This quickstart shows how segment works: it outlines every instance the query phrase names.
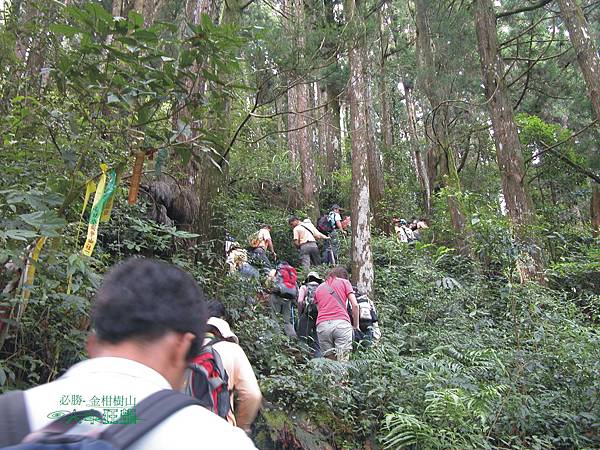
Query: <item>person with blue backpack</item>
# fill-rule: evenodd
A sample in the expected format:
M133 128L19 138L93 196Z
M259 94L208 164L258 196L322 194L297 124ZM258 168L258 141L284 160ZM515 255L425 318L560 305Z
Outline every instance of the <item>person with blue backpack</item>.
M255 449L254 445L245 433L202 406L198 400L176 391L183 387L186 367L200 351L207 321L204 293L191 276L175 266L150 259L132 258L118 265L107 274L94 299L91 316L93 333L89 336L87 348L90 358L75 365L55 381L24 391L13 391L0 396L0 447L15 450L69 449L108 450L162 450L167 449L190 450L200 448Z
M342 218L340 212L344 210L337 204L334 204L328 214L321 217L318 222L317 227L319 231L329 236L329 240L324 241L323 250L323 263L334 265L338 264L339 252L339 234L346 235L342 222Z

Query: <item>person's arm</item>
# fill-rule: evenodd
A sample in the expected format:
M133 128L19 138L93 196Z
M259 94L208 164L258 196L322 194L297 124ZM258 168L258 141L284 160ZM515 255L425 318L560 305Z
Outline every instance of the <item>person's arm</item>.
M257 381L251 365L243 350L239 346L236 364L234 386L234 392L236 399L235 415L237 426L247 432L251 432L251 426L259 410L262 400L262 395Z
M300 245L300 232L296 226L293 230L293 242L296 247L299 247Z
M298 305L299 312L300 314L303 310L304 304L304 300L306 293L307 288L304 284L299 288L298 299Z
M267 246L269 250L272 254L275 259L277 256L274 250L274 248L273 243L271 238L270 238L266 240Z
M351 304L352 311L353 327L356 329L360 328L359 327L359 308L356 297L354 293L349 293L348 298Z
M321 233L315 227L311 227L314 228L310 231L312 231L315 238L316 239L330 239L330 237Z

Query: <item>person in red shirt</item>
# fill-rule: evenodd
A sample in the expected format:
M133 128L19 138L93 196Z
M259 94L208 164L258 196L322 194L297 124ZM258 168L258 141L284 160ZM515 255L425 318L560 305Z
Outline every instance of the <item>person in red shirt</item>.
M351 284L348 280L348 273L344 267L337 267L331 270L326 280L317 289L315 293L315 303L318 308L318 314L316 322L318 338L323 356L340 361L347 361L352 347L354 329L359 329L359 307ZM348 300L352 308L352 319L350 319L347 309Z

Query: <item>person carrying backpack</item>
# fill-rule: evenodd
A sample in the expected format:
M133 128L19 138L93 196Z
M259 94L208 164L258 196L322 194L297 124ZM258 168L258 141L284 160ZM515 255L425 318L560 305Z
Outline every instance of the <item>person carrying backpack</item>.
M315 302L318 308L317 325L317 333L320 346L324 357L341 361L347 361L350 353L355 332L359 334L359 318L357 301L352 286L348 280L348 273L344 267L339 266L331 270L326 280L317 289L315 293ZM347 301L351 303L352 320L347 311Z
M308 343L312 350L315 357L321 357L321 352L316 330L316 322L318 313L318 309L315 302L315 296L316 290L323 280L317 272L310 272L307 277L304 283L299 289L298 304L299 318L297 332L299 338Z
M323 263L333 265L337 264L339 256L339 234L346 234L342 218L340 212L344 210L337 204L334 204L328 214L319 219L318 226L319 230L321 231L325 230L326 234L331 238L323 243Z
M274 319L282 320L284 325L284 331L287 336L295 338L297 335L291 320L292 308L292 301L296 300L298 296L297 277L297 272L295 268L290 265L285 260L278 264L276 269L273 269L269 275L269 280L272 285L271 295L269 301Z
M299 250L299 254L302 267L308 270L311 265L320 265L321 261L318 246L315 239L321 239L328 240L329 237L320 232L311 222L301 222L297 216L293 216L288 219L288 222L293 230L293 236L294 244Z
M373 301L369 298L364 290L353 286L356 293L359 312L359 327L363 335L360 343L366 347L376 343L381 337L381 331L379 326L377 313Z
M77 363L58 379L22 392L14 391L0 396L0 447L15 445L14 449L31 449L57 448L107 450L124 449L135 450L198 449L200 435L202 448L221 448L254 449L252 442L241 429L236 428L200 405L198 401L175 390L182 388L187 365L198 353L206 325L205 295L192 277L175 266L148 259L132 258L118 265L107 274L95 297L91 315L93 332L88 339L87 349L91 359ZM25 438L29 439L27 445L17 445ZM47 444L52 438L54 446Z
M412 243L415 241L415 237L411 229L407 225L406 219L393 218L394 225L394 229L397 239L402 243Z
M207 331L203 346L203 353L210 356L203 361L206 361L217 355L218 361L213 358L211 363L215 368L208 364L209 372L218 376L207 377L200 373L190 372L189 386L193 386L195 377L208 384L219 387L219 381L224 381L224 386L213 396L218 400L212 403L215 407L214 412L228 420L231 424L243 429L246 433L250 433L252 424L258 412L262 399L262 395L251 365L244 351L239 344L239 340L225 320L217 317L210 317L207 322ZM209 389L199 389L200 392L206 393Z
M262 262L264 267L270 269L272 266L267 254L268 250L276 261L277 255L274 250L271 234L272 227L267 224L263 224L258 232L252 235L249 239L249 243L251 250L251 252L254 257Z

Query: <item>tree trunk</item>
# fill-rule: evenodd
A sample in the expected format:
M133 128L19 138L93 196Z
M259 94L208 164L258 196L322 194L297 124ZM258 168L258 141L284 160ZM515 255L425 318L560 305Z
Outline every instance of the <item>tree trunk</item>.
M364 81L366 86L364 106L367 129L366 137L368 148L369 178L369 187L371 207L374 214L374 222L377 227L384 230L387 222L381 209L380 203L383 198L384 192L384 180L382 162L382 156L375 138L375 132L372 119L374 114L372 106L371 81L368 70L369 66L369 62L365 49L362 47L358 49L362 52L361 57L363 64L363 71Z
M287 136L288 148L290 155L290 159L295 166L299 158L298 142L296 129L298 128L298 116L294 113L298 111L297 90L296 82L293 78L288 85L287 96L288 109L287 120L288 131Z
M328 104L327 108L326 125L327 134L326 145L326 173L330 175L334 172L340 169L342 160L341 143L340 106L340 99L339 101L340 91L332 84L327 84L326 89L326 93Z
M417 178L421 187L423 199L423 207L426 215L430 217L431 211L431 191L427 171L419 145L414 101L411 87L409 83L404 83L405 97L407 111L409 134L409 140Z
M351 205L352 227L352 278L360 289L365 289L368 294L372 293L374 275L371 243L370 220L370 207L368 149L368 131L365 105L366 101L365 94L367 90L363 68L364 62L363 58L365 45L364 36L357 34L363 29L361 15L357 10L358 2L354 0L346 0L345 5L349 30L354 31L355 40L350 39L348 56L350 76L348 87L348 92L350 111L350 118L349 133L351 141L352 157L352 188Z
M393 144L393 138L390 108L388 101L389 94L387 85L386 68L385 64L387 59L387 55L389 38L389 34L386 26L384 22L384 8L385 4L379 14L380 53L379 60L379 86L381 116L382 138L382 142L385 149L390 149Z
M288 139L290 147L292 158L298 157L300 165L303 200L309 216L315 224L319 213L319 206L317 196L315 162L312 143L313 143L310 104L310 84L299 74L293 78L293 84L288 89L288 100L290 115L288 122L291 126ZM303 0L286 0L285 4L289 19L287 24L289 35L293 37L297 54L296 60L298 64L304 61L305 42L304 29L306 24Z
M592 195L591 194L590 210L592 229L595 236L600 236L600 184L595 182L596 181L591 181Z
M499 53L496 28L496 19L492 0L476 0L475 20L479 52L485 87L486 99L491 116L498 161L502 180L502 189L508 212L521 253L517 264L522 282L534 279L542 280L542 260L541 249L530 234L529 226L533 223L534 215L530 199L525 188L525 177L524 162L516 125L514 121L513 112L504 76L505 72L504 63Z
M595 44L591 36L589 27L581 7L575 0L559 0L561 16L565 23L569 33L569 37L576 52L577 59L585 81L590 99L597 119L600 120L600 58ZM591 181L592 189L592 194L590 203L590 207L592 223L592 228L597 236L600 231L600 188L597 182Z

